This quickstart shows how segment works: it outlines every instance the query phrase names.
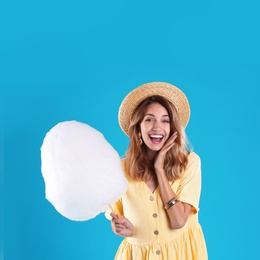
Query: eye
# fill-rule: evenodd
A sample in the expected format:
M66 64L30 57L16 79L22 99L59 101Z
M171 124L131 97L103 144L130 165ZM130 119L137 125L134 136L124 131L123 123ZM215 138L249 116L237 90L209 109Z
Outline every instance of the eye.
M150 117L145 117L144 120L146 122L150 122L154 121L154 118Z
M170 121L166 119L162 121L164 122L162 123L170 123Z

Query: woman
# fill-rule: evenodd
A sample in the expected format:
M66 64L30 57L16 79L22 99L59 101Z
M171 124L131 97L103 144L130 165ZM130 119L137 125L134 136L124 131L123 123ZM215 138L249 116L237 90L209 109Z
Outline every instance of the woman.
M125 175L129 182L127 192L113 207L113 212L107 212L106 216L111 219L112 230L115 234L125 237L118 250L115 259L141 260L145 259L184 260L203 260L207 259L206 247L201 227L198 221L198 208L201 186L201 178L200 159L198 155L188 149L184 130L189 120L190 112L189 104L185 95L181 90L170 84L161 82L152 82L141 86L129 93L123 101L119 110L119 122L122 129L130 138L130 143L125 157L122 161L122 165Z

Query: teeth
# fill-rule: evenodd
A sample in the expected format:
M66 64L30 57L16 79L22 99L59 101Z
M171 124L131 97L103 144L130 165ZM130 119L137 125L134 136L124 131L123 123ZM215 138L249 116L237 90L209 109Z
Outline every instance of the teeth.
M163 138L163 136L161 135L150 135L151 138Z

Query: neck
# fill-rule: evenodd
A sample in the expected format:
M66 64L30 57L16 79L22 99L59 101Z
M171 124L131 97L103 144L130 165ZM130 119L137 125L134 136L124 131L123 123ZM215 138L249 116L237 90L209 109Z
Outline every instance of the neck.
M155 158L158 152L156 151L148 150L147 153L148 157L150 161L154 161Z

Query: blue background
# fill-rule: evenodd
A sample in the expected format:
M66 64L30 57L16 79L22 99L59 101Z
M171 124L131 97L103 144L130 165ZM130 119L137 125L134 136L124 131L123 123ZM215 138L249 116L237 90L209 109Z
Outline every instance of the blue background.
M260 96L259 9L257 0L181 1L125 1L121 0L103 1L34 1L30 0L18 1L1 1L0 12L0 44L1 162L1 223L0 260L54 260L112 259L121 240L112 233L109 223L102 214L94 219L84 222L74 222L62 217L44 197L44 183L40 169L40 147L46 133L59 122L72 119L87 123L102 132L120 155L124 154L128 141L118 126L117 111L121 101L128 92L139 85L151 81L165 81L177 85L188 95L192 111L191 119L186 131L196 151L202 158L203 184L200 207L200 220L206 238L210 260L229 259L256 259L258 255L260 225L259 220L259 140Z

